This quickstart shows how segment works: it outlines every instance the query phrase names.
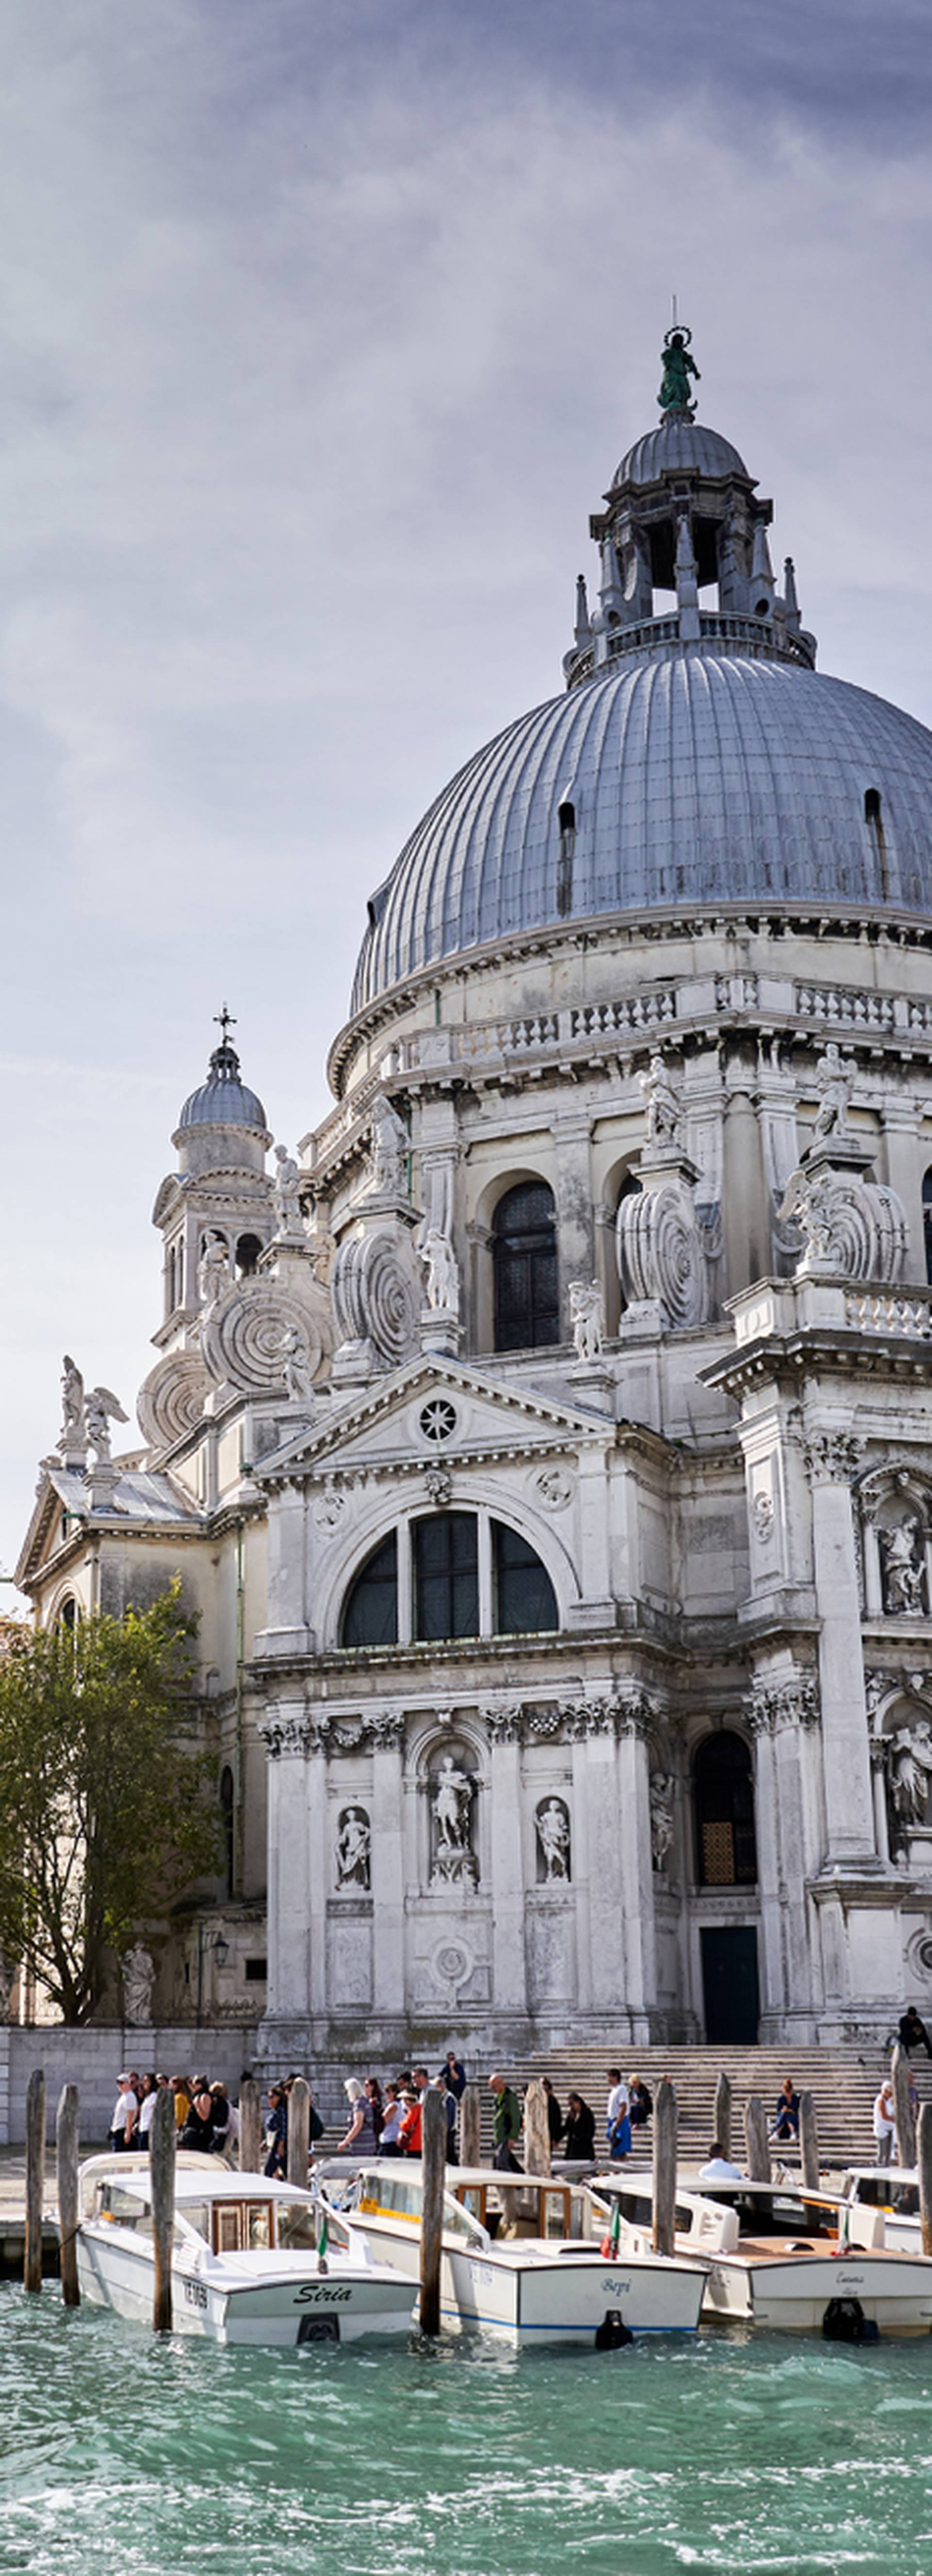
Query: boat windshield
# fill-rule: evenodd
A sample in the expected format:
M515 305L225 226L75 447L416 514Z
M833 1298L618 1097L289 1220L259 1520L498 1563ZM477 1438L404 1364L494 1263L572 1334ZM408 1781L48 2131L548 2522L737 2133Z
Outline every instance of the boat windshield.
M710 2183L703 2186L703 2197L734 2209L737 2213L740 2234L758 2238L765 2237L832 2235L836 2232L836 2214L833 2207L807 2200L797 2192L778 2189L745 2191L737 2184L717 2188Z

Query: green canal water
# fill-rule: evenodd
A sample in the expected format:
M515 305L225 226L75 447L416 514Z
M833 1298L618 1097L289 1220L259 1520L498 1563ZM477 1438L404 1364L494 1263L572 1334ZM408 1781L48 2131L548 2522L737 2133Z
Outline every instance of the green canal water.
M875 2576L928 2576L932 2566L932 2341L842 2351L815 2340L713 2333L685 2342L646 2342L614 2355L510 2356L485 2345L229 2353L179 2338L162 2344L94 2311L65 2315L52 2288L31 2302L11 2286L0 2290L0 2570L39 2576L155 2576L374 2576L564 2576L576 2566L596 2576L670 2576L683 2569L705 2576L814 2576L851 2569Z

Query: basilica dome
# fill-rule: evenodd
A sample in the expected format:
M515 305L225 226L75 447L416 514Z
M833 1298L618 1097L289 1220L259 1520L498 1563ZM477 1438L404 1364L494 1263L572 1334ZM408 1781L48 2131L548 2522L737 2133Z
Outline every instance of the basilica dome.
M477 753L437 798L371 902L351 1003L354 1014L418 971L489 944L608 917L644 917L682 907L736 904L789 910L808 905L932 915L932 732L865 689L815 672L815 639L802 627L791 561L778 592L766 534L773 515L732 443L694 419L685 385L658 425L630 448L589 527L601 551L598 603L590 614L585 581L578 582L574 643L564 658L566 693L523 715Z

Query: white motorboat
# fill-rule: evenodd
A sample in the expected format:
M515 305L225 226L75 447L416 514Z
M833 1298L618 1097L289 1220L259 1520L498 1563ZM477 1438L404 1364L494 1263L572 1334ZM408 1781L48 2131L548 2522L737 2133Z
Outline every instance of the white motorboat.
M922 2252L918 2170L909 2168L877 2166L847 2169L843 2179L848 2244L894 2247L917 2253Z
M443 2207L441 2275L441 2321L454 2330L475 2328L502 2337L516 2347L623 2342L629 2333L695 2332L705 2283L705 2265L664 2259L651 2253L604 2253L595 2240L595 2218L586 2189L563 2179L518 2175L513 2182L496 2169L448 2168ZM386 2159L360 2168L342 2196L341 2207L366 2234L373 2252L418 2279L423 2195L421 2162Z
M177 2158L172 2266L173 2330L233 2345L290 2345L410 2332L414 2301L408 2273L374 2258L365 2235L321 2205L318 2195L256 2174L230 2172L216 2157L182 2153ZM146 2154L110 2154L89 2158L79 2170L80 2216L76 2245L81 2296L128 2319L152 2326L154 2259L150 2167Z
M676 2258L703 2261L706 2271L703 2316L742 2320L762 2327L827 2333L856 2341L867 2327L900 2336L932 2331L932 2260L901 2247L885 2245L875 2224L870 2245L851 2242L848 2210L837 2194L808 2192L794 2182L757 2183L744 2180L700 2183L699 2189L677 2186L675 2217ZM606 2208L614 2203L620 2211L619 2244L634 2253L650 2238L652 2212L649 2188L613 2175L596 2176L590 2189Z

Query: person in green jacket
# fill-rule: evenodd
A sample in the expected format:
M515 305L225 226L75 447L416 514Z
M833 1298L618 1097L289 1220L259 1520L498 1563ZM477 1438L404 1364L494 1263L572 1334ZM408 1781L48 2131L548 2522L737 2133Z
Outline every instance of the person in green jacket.
M513 2151L513 2143L519 2138L523 2122L522 2108L517 2094L499 2072L489 2077L489 2086L496 2098L493 2116L493 2164L498 2171L520 2172L521 2168Z

